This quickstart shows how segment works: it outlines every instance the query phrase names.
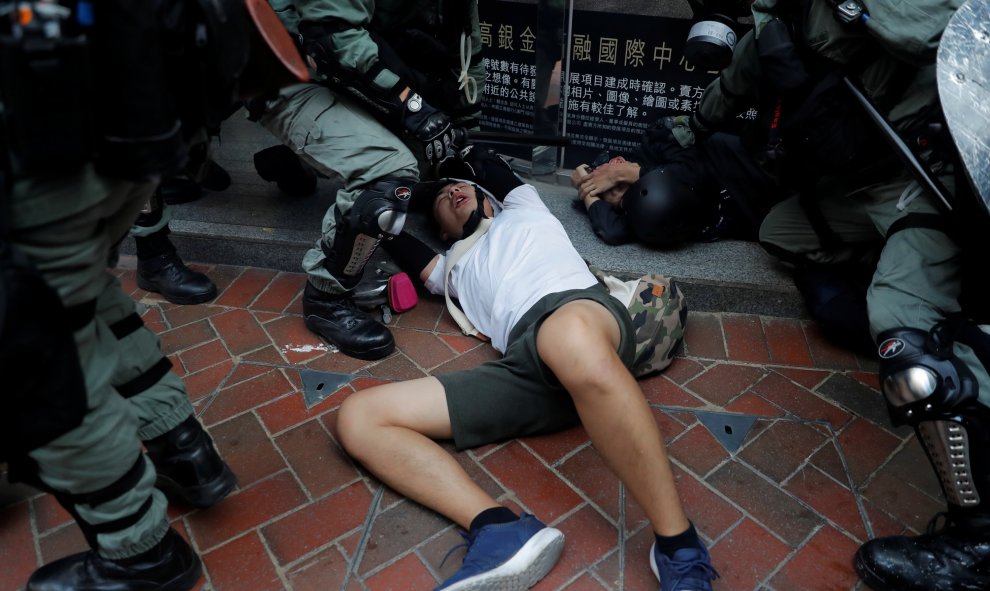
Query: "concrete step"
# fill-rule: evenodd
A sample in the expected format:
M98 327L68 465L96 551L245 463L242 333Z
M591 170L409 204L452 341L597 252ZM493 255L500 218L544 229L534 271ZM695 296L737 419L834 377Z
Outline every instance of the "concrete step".
M265 182L255 173L252 157L255 152L278 142L266 130L236 114L224 126L222 139L215 147L215 160L230 172L233 184L224 192L206 192L203 198L191 203L173 206L172 237L185 261L251 266L298 272L303 254L317 241L324 212L330 206L339 183L331 179L319 179L319 189L313 196L294 198L283 195L274 184ZM585 214L573 206L575 192L567 183L565 174L539 176L532 179L550 209L562 221L578 251L595 266L624 275L658 272L677 278L687 296L690 308L699 311L722 311L792 317L806 317L805 307L785 270L756 243L730 240L706 244L688 244L674 249L656 250L637 245L608 246L595 236ZM406 227L417 236L438 246L424 215L413 214ZM132 240L126 240L122 252L134 253Z

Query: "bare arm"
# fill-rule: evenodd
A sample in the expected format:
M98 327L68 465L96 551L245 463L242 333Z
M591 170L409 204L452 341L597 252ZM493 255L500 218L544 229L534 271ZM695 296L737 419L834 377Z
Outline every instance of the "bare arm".
M427 280L432 273L438 263L440 258L440 254L436 254L431 261L422 270L419 275L420 281L425 284Z

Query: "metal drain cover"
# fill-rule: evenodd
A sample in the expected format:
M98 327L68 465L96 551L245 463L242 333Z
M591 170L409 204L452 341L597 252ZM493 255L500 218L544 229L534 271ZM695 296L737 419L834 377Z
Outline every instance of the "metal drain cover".
M706 411L693 411L697 418L730 453L735 453L746 438L757 418L756 416L734 413L726 413Z
M326 372L310 370L300 370L300 376L303 386L303 394L307 409L315 405L328 397L340 388L348 383L358 375Z

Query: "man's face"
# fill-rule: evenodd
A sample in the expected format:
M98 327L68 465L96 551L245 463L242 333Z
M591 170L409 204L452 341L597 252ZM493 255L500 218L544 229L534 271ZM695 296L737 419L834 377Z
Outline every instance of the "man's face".
M478 206L478 202L474 186L468 183L459 182L446 185L438 192L433 205L434 216L441 229L441 235L444 240L456 240L461 238L464 225Z

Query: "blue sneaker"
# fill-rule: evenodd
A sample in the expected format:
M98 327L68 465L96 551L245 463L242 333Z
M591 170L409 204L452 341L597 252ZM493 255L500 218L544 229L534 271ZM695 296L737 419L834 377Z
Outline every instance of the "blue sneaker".
M660 591L712 591L711 581L720 576L710 564L710 556L704 545L699 541L700 546L693 548L683 548L676 551L672 559L657 550L655 545L651 548L650 557L650 565L653 572L660 582Z
M467 551L460 569L434 591L524 591L534 585L550 571L558 560L563 548L564 536L559 530L548 527L532 515L524 514L515 522L484 526L472 536L466 536Z

